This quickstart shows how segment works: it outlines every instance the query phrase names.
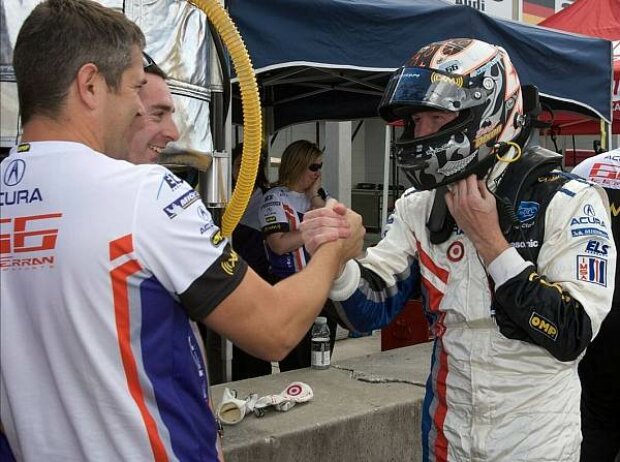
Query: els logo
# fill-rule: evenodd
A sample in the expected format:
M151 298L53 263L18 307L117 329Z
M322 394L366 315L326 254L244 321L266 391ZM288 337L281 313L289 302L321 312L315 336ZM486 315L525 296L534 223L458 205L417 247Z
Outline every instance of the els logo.
M585 250L587 253L604 257L608 255L609 245L596 240L589 240L586 246Z
M178 187L183 184L183 181L171 173L166 173L168 174L165 174L163 179L167 184L169 188L173 191Z

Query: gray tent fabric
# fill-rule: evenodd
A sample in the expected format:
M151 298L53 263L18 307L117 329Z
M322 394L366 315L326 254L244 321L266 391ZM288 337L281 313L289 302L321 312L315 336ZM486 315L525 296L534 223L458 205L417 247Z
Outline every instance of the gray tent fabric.
M475 38L503 46L510 55L523 83L537 86L545 102L555 109L566 109L609 121L611 117L611 43L605 40L572 35L534 26L493 18L472 8L436 0L250 0L227 0L229 11L245 42L256 70L265 107L273 113L273 129L311 120L349 120L377 116L376 109L389 74L407 60L413 52L429 42L457 37ZM233 119L238 123L240 116L239 96L234 99Z

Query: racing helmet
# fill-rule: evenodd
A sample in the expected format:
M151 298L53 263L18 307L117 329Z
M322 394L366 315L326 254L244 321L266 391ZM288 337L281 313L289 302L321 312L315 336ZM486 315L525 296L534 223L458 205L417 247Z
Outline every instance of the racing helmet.
M523 121L523 108L521 88L516 71L504 49L475 39L459 38L428 44L422 48L391 76L378 109L381 117L388 122L403 120L405 124L404 132L396 141L396 162L417 189L427 190L451 183L475 173L482 178L494 163L496 143L512 141L520 134ZM458 117L431 135L415 138L412 114L430 110L458 112ZM503 144L505 153L508 146Z

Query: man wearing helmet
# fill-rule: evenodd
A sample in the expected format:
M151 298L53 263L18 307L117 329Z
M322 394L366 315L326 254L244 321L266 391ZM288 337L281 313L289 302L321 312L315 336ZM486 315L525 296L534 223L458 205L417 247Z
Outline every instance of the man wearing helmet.
M578 461L580 433L578 362L610 308L617 253L610 232L607 198L600 188L558 171L561 156L527 143L531 127L530 116L523 111L522 86L506 52L501 48L473 39L455 39L426 45L392 75L378 111L388 121L403 120L407 126L397 144L397 161L414 186L397 201L383 238L363 259L348 261L331 292L343 324L356 331L368 331L388 324L401 310L415 282L419 263L426 308L436 337L423 409L422 428L424 461ZM308 214L301 228L310 252L323 242L321 219L331 212L319 209Z

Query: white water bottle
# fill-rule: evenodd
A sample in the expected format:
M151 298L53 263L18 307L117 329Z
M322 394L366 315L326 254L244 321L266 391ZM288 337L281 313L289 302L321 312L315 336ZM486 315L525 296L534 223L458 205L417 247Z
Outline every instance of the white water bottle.
M331 363L330 338L330 330L325 317L317 317L312 329L311 336L311 368L318 369L328 369Z

